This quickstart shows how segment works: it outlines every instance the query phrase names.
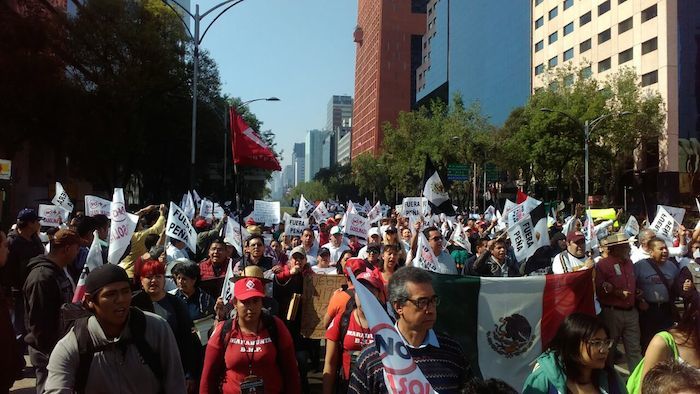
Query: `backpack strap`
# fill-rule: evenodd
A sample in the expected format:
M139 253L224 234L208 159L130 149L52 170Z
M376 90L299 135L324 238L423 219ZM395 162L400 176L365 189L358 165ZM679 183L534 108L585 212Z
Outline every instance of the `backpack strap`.
M354 294L348 301L345 308L340 320L339 330L340 336L340 348L342 352L342 344L347 333L351 316L355 308L355 299Z
M162 381L164 374L159 356L148 343L145 338L146 326L146 316L142 311L134 307L130 307L129 326L132 338L131 340L134 344L143 360L149 367L159 381Z
M73 331L78 344L79 358L79 363L75 378L74 387L76 393L84 393L89 373L95 350L88 328L88 317L78 319L74 320Z
M646 259L646 261L651 268L655 271L657 275L660 279L667 290L669 297L669 302L673 304L674 300L675 300L676 296L672 289L671 285L660 269L655 262L652 261L652 259Z

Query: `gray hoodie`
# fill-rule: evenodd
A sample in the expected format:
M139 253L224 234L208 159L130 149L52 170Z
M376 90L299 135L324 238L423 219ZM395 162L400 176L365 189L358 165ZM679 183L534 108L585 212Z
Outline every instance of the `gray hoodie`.
M171 329L166 321L157 315L144 311L146 319L145 339L159 356L163 372L163 380L159 381L149 367L142 360L134 343L128 345L124 351L116 344L132 338L128 323L119 337L111 340L107 338L95 316L88 318L88 328L95 348L106 348L94 354L85 388L86 393L186 393L185 379L176 342ZM79 364L79 353L77 339L72 329L68 334L59 341L51 354L48 366L48 376L45 386L45 394L59 393L63 394L74 393L74 386Z

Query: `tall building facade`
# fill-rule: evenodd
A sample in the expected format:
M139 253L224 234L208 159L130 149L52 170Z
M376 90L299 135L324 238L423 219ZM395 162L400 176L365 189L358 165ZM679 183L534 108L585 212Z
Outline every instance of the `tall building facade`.
M317 172L322 168L323 160L323 142L326 132L319 130L309 130L307 133L305 143L305 170L304 181L308 182L312 181Z
M664 100L667 112L665 129L658 142L658 163L644 163L640 171L655 173L658 167L658 175L650 191L658 191L661 201L675 200L675 191L695 195L700 188L700 75L700 2L683 0L623 0L589 1L533 0L532 25L532 66L530 70L533 80L533 89L542 88L545 82L540 76L547 70L570 62L583 67L586 74L602 80L625 67L633 67L638 74L643 88L659 92Z
M352 126L352 118L347 118L342 127L346 131L339 139L336 134L337 142L336 144L337 148L336 163L339 165L344 165L350 163L351 153Z
M300 143L295 143L292 154L293 170L294 177L293 186L296 186L300 183L305 181L305 143L304 142Z
M489 117L493 124L502 124L514 108L525 104L531 92L530 65L530 47L531 1L493 0L468 1L458 0L430 0L427 5L427 28L422 40L422 56L416 79L416 107L428 104L431 99L438 98L448 103L455 94L460 94L467 105L473 102L479 102L483 114Z
M355 86L352 128L351 157L367 152L377 154L381 148L382 138L382 124L387 121L395 124L400 111L409 111L415 99L415 81L416 71L421 62L422 37L425 32L427 0L358 0L358 15L357 26L353 34L356 45Z
M333 95L328 103L327 113L328 115L327 120L326 129L334 134L330 139L329 143L333 145L328 145L329 152L328 156L329 160L329 165L324 167L332 166L340 162L339 153L341 139L352 132L351 126L352 122L353 100L351 96L343 95ZM324 158L327 156L324 152ZM352 137L348 137L348 140ZM349 155L347 159L349 160Z

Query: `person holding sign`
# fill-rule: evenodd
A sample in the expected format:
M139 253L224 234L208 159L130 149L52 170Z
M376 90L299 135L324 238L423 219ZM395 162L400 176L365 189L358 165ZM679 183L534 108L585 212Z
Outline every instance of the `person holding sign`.
M237 313L234 318L218 324L208 342L200 385L200 393L212 394L217 393L286 393L295 394L301 392L300 376L295 357L294 345L290 333L281 319L263 313L263 300L265 296L262 283L258 278L248 277L235 281L233 302Z
M347 303L344 313L336 315L329 325L326 334L326 348L325 363L323 371L323 394L346 393L352 367L355 363L359 354L364 347L374 342L374 339L362 309L358 296L355 294ZM367 271L357 275L357 280L363 284L381 303L384 285L373 273Z
M473 376L472 370L459 343L451 337L433 330L433 326L437 318L437 306L439 299L433 288L431 275L423 269L412 267L403 267L396 272L389 281L389 302L396 313L398 319L394 327L402 339L401 350L388 349L385 342L383 347L368 346L362 351L351 374L348 393L388 393L380 351L386 355L404 358L405 351L410 356L428 381L436 393L459 393ZM375 333L375 343L381 343L377 338Z

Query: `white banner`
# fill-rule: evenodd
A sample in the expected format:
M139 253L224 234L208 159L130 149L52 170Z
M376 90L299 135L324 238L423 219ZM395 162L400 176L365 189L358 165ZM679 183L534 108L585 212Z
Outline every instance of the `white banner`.
M289 236L300 236L303 234L303 230L308 227L308 219L294 217L287 215L285 217L285 234Z
M686 210L683 208L679 208L670 206L662 205L657 205L657 212L659 208L663 208L666 212L672 216L678 224L682 224L685 214Z
M225 212L224 208L218 203L214 203L213 214L214 218L220 220L224 218L226 213Z
M357 236L361 238L368 238L367 234L370 228L370 224L368 219L363 217L358 214L346 213L346 223L344 230L346 234L351 235Z
M428 201L423 197L407 197L403 199L402 208L402 216L412 218L414 218L422 216L424 212L423 200Z
M169 213L165 231L166 236L184 242L193 253L196 253L197 238L197 234L189 219L187 218L186 213L175 204L171 202L170 205Z
M227 269L223 284L221 293L221 297L224 303L224 305L228 305L234 297L234 286L231 280L233 277L232 263L231 265L230 261L227 265Z
M193 189L191 193L192 193L193 202L196 204L200 202L202 200L195 189Z
M330 215L329 211L327 209L324 202L322 201L321 201L311 214L315 219L317 224L318 223L322 223L321 222L326 220Z
M111 218L108 258L109 262L115 264L119 263L120 259L129 245L138 221L138 216L127 212L122 188L115 188L111 205L110 220Z
M210 219L213 215L214 209L214 203L205 198L200 201L200 211L199 215L204 218L206 219Z
M89 195L85 195L85 212L86 216L104 215L109 217L111 209L111 201L98 197Z
M349 201L347 206L346 213L357 214L358 212L356 208L354 203L351 201Z
M639 234L639 232L640 228L637 220L634 216L630 216L623 230L625 234L629 237L635 236Z
M40 221L40 226L55 227L59 227L62 222L62 215L63 209L57 206L53 205L40 204L38 211L38 216L42 218Z
M91 245L89 249L85 264L89 271L92 271L96 268L104 264L102 253L101 243L97 231L93 231L93 240Z
M62 186L60 182L56 182L55 189L56 187L56 193L53 199L52 198L52 203L57 206L60 207L69 212L73 212L74 206L70 199L68 195Z
M357 294L365 316L368 322L382 361L385 384L389 393L393 394L414 392L428 394L436 394L422 372L415 363L401 337L396 330L394 324L377 300L364 285L360 284L349 269L349 275Z
M659 238L663 239L670 242L674 239L677 223L673 216L668 212L660 205L657 210L656 216L650 226L651 230L655 232Z
M233 217L229 217L226 222L225 235L224 241L234 246L240 256L242 256L242 246L244 242L248 237L250 235L247 230L240 225Z
M461 222L458 222L452 236L452 241L459 246L460 246L466 250L471 254L471 245L469 239L465 236L462 224Z
M416 267L435 272L438 272L438 259L435 255L426 238L422 231L418 233L418 237L417 251L418 255L413 259L413 265Z
M526 261L538 248L549 244L549 239L547 231L547 218L540 219L537 223L534 223L531 217L528 213L523 219L513 225L509 226L507 230L517 261L522 263Z
M369 210L367 215L370 222L371 223L375 223L380 221L382 217L382 207L380 202L379 201Z
M484 215L484 220L488 221L486 222L491 222L495 217L496 210L494 206L491 205L485 210Z
M280 201L271 202L259 200L254 200L254 209L252 214L253 220L257 223L263 223L267 226L275 225L280 223Z
M300 199L297 213L300 217L307 218L315 208L314 204L306 200L302 194L300 197Z

